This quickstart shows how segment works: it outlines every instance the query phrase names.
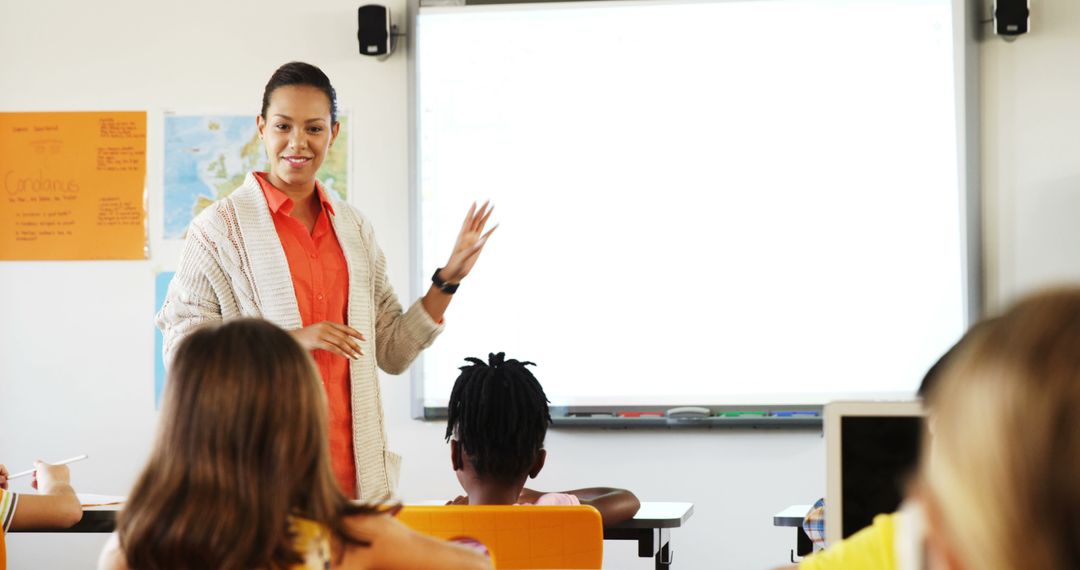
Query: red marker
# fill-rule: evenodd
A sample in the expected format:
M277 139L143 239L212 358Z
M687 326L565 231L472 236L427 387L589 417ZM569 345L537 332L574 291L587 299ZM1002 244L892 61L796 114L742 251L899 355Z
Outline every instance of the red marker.
M652 417L662 417L664 416L663 412L651 411L626 411L617 413L621 417L631 418Z

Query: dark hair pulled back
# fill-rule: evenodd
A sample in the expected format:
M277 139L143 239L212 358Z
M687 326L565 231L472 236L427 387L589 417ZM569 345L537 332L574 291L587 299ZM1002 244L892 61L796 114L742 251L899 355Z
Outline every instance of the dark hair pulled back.
M278 88L292 85L309 86L319 89L326 95L330 104L331 122L337 123L337 103L336 92L326 74L316 66L303 62L294 62L285 63L274 72L265 87L262 102L261 115L265 121L268 106L273 92Z

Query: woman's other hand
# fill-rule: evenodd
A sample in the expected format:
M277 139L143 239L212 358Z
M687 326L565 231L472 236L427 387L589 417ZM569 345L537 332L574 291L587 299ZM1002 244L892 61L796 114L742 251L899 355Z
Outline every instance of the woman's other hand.
M363 354L359 344L353 339L365 340L363 334L356 330L343 324L336 323L329 321L324 321L288 332L305 350L325 350L349 359L359 359Z
M490 235L497 229L498 224L484 234L484 228L493 210L489 202L485 202L478 211L475 202L470 208L461 227L453 252L441 272L440 277L448 283L457 283L467 276L475 264Z
M9 488L8 477L11 475L5 465L0 464L0 489L6 490Z

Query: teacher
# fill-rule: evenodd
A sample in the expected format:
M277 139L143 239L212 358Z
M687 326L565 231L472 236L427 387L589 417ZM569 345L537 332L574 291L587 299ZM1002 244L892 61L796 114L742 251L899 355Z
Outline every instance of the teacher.
M313 356L327 393L330 449L334 474L346 496L372 501L394 494L401 458L388 450L376 366L391 374L401 374L441 332L444 313L459 283L471 271L494 228L483 233L491 211L487 204L469 209L448 262L436 270L427 293L404 312L387 278L385 258L368 221L348 203L329 197L315 177L338 133L336 93L327 76L314 65L294 61L278 68L266 84L257 125L270 165L269 172L250 172L240 187L199 214L190 225L181 259L156 322L163 333L166 364L182 338L204 322L245 317L261 317L286 329Z

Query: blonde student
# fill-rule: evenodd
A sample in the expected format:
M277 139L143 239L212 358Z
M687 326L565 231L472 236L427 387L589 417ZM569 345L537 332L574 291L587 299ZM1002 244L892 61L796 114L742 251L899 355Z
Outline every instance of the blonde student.
M526 366L534 364L506 358L503 353L489 355L488 363L476 358L468 358L469 365L463 366L450 396L446 437L450 444L451 463L460 483L467 494L452 501L456 504L486 505L513 504L558 505L591 505L599 511L606 525L633 518L641 504L630 490L604 487L585 488L553 493L536 491L524 487L526 480L537 476L545 464L547 454L543 444L550 417L547 398L540 384Z
M117 521L117 529L99 559L100 569L232 569L489 568L488 560L474 551L412 532L393 517L393 509L351 503L334 480L326 434L326 398L317 372L307 352L287 333L266 321L239 319L194 330L178 346L172 363L155 446Z
M937 410L932 447L926 448L916 493L926 512L926 551L931 570L1000 570L1026 568L1073 570L1080 567L1080 412L1080 292L1080 288L1047 292L1026 299L973 335L939 386L928 395Z

